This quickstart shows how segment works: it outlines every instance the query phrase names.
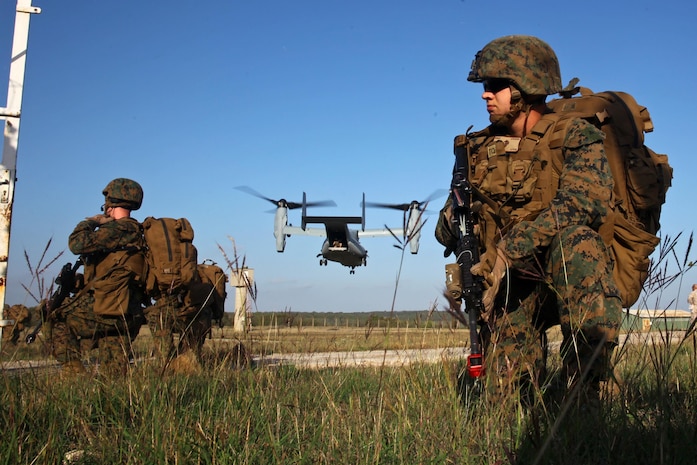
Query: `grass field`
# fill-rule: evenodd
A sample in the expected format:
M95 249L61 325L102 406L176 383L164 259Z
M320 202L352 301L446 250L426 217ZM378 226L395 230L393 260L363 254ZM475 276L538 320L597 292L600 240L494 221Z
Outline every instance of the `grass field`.
M166 374L149 356L150 337L145 328L135 341L136 362L122 379L92 373L68 378L53 368L6 372L5 361L29 359L49 360L41 340L33 345L3 346L0 388L0 464L368 464L614 464L693 464L697 455L697 335L686 336L671 325L656 325L649 341L628 329L614 355L614 378L602 386L600 402L588 404L574 401L575 393L559 388L560 360L557 352L550 355L547 379L529 393L513 392L505 400L482 396L462 397L460 361L442 359L433 363L309 369L285 365L239 364L230 352L241 343L249 353L260 356L281 353L460 347L468 346L468 334L437 313L359 315L352 319L347 315L323 314L301 315L283 311L267 321L254 320L250 331L237 336L229 327L214 330L206 343L203 369L191 375ZM655 290L678 277L653 272L648 282ZM692 265L686 254L680 270ZM549 333L551 341L559 340L558 330ZM670 257L670 246L660 256Z
M294 319L294 325L253 326L246 333L236 333L231 326L213 327L210 335L206 342L206 347L213 351L223 351L241 342L251 354L261 356L277 353L308 353L342 351L359 351L393 349L435 349L457 347L466 348L469 343L468 330L454 325L436 324L425 319L415 323L410 312L405 316L397 312L388 324L365 324L370 318L369 313L353 318L345 315L340 323L337 317L315 316L300 314ZM42 344L41 334L36 343L29 345L22 343L14 346L8 344L2 349L1 361L48 358L47 350ZM134 343L134 350L137 356L144 357L149 352L151 344L150 330L144 325ZM560 339L558 327L549 331L551 341ZM278 323L275 318L267 318L266 322ZM256 318L260 323L263 318ZM331 324L325 325L326 320Z
M215 330L206 347L210 362L195 376L163 375L147 361L137 363L125 379L86 376L64 379L54 371L34 371L2 376L0 423L3 433L0 445L0 464L61 463L114 463L144 464L167 463L246 464L290 463L463 464L562 463L664 464L692 463L697 453L697 366L694 337L671 345L667 334L659 333L655 345L623 345L617 352L617 383L607 387L599 412L580 412L547 400L548 393L539 392L532 407L524 408L517 403L493 404L481 401L464 402L458 395L458 363L445 361L407 366L302 370L287 366L271 368L236 368L225 356L233 342L242 342L254 353L464 346L466 331L437 328L266 328L256 328L238 340L227 330ZM142 351L148 346L146 331L136 340Z
M340 327L305 327L291 328L263 327L253 329L241 338L250 348L253 352L258 354L302 352L353 351L389 349L423 349L453 347L464 347L469 339L467 329L435 328L370 328ZM233 333L226 331L214 331L210 343L215 344L218 335L226 339L235 337Z

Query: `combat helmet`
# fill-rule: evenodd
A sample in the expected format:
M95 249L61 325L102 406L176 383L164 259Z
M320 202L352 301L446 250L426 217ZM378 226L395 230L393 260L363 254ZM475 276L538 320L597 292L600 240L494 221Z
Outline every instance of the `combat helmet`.
M523 93L532 96L552 95L562 91L560 67L555 53L547 43L533 36L519 35L509 35L493 40L477 53L472 63L470 74L467 79L472 82L482 82L489 79L504 79L509 80Z
M105 197L105 208L112 207L122 207L131 210L136 210L140 208L143 200L143 190L138 182L125 178L116 178L108 183L103 190L103 194Z

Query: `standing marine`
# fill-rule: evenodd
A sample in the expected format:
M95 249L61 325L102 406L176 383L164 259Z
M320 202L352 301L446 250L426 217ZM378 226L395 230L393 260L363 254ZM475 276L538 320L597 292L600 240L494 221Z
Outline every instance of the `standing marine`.
M561 325L563 373L568 389L578 385L581 391L596 399L600 383L610 375L610 358L617 341L621 315L621 300L612 275L613 265L608 248L598 232L610 213L613 179L603 145L603 132L582 119L570 119L563 124L557 124L546 104L546 97L563 91L557 55L548 44L534 36L512 35L493 40L475 55L467 81L483 83L482 95L491 124L485 129L456 138L455 143L467 150L467 177L473 188L472 207L481 260L472 267L472 273L484 277L482 336L485 343L486 383L488 394L504 397L521 388L540 387L547 382L545 370L547 349L545 331L555 325ZM456 249L458 233L449 199L441 211L435 234L438 241L446 247L445 257Z

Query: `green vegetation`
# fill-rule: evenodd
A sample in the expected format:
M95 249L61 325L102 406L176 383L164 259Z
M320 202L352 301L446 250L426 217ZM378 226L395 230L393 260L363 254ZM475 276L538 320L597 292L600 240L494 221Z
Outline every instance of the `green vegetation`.
M162 376L146 361L138 362L125 379L87 375L66 379L53 370L6 372L1 378L0 428L4 431L0 445L0 463L60 463L69 452L80 459L70 463L203 463L207 464L330 463L440 463L476 464L505 463L613 463L617 465L643 463L691 463L697 454L697 340L694 336L676 344L668 343L672 334L661 334L654 345L627 344L620 347L616 372L618 381L607 386L598 412L559 408L540 390L532 407L524 408L516 403L491 405L483 401L464 404L457 396L457 370L455 362L395 367L300 370L289 367L236 367L213 349L203 374L192 376Z
M233 347L241 342L252 355L307 351L467 347L467 331L439 321L433 312L402 317L399 313L353 315L354 319L332 321L338 314L294 314L289 325L286 311L238 337L228 329L215 329L205 348L204 371L194 375L163 375L148 358L149 336L145 327L135 343L136 361L125 378L111 378L96 374L65 377L53 367L10 372L5 361L48 357L42 339L33 345L3 346L3 371L0 375L0 464L93 464L116 463L141 464L334 464L338 463L393 464L692 464L697 454L697 336L674 330L674 325L656 324L648 341L632 329L615 352L615 379L604 385L599 403L576 404L553 382L559 378L559 353L551 352L548 382L525 398L515 391L506 401L490 402L484 397L465 401L459 397L459 362L447 361L420 365L307 369L249 364L242 366L229 358ZM653 270L648 285L657 290L676 278ZM679 276L693 264L686 259L680 266ZM670 246L661 257L670 255L675 243Z
M210 351L224 353L240 341L251 354L260 356L275 353L286 353L399 349L423 349L453 347L465 347L468 337L466 329L423 323L417 326L412 319L372 320L364 324L356 325L357 320L339 320L332 318L324 325L324 318L319 319L309 314L298 314L293 326L277 325L277 320L269 318L265 319L271 326L252 326L248 332L243 334L234 333L232 326L214 327L205 345ZM24 343L24 335L16 346L5 342L0 353L0 361L34 360L48 358L50 354L42 333L40 333L35 343L28 345ZM151 347L151 338L149 329L144 325L134 343L134 350L137 357L147 357ZM85 347L88 358L91 352Z
M256 312L252 314L251 322L253 327L275 326L296 327L342 326L349 327L373 327L377 328L394 327L418 327L423 328L428 327L445 328L454 326L454 321L450 315L445 312L437 312L426 310L409 311L357 312Z

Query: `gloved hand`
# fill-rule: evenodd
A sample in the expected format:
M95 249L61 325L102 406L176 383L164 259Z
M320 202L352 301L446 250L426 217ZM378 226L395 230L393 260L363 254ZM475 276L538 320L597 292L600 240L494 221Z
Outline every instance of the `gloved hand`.
M435 229L435 235L438 242L445 246L444 257L448 257L457 247L457 239L459 235L456 224L453 220L452 202L449 198L442 209L440 210L438 222Z
M109 216L103 214L99 214L91 217L87 217L86 220L96 223L97 223L98 227L108 222L113 221L113 218Z
M485 290L482 299L484 308L486 313L490 313L493 308L495 299L500 287L501 280L505 275L509 267L509 264L504 251L503 243L499 242L496 249L496 258L492 267L486 261L482 261L472 266L470 270L473 275L483 276Z

